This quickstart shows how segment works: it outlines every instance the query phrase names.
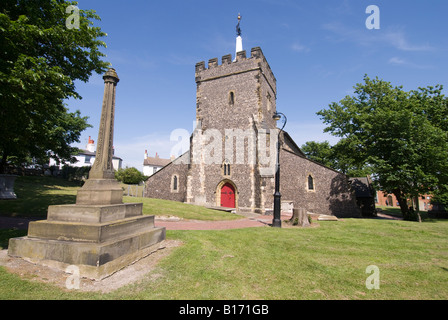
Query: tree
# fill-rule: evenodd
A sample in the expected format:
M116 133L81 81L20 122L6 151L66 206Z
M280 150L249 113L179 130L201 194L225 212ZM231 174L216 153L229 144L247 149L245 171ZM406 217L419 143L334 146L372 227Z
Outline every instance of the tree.
M300 147L301 149L308 159L315 161L324 165L328 167L334 168L334 163L332 160L332 147L328 141L320 142L312 141L308 141Z
M442 86L422 88L408 92L404 91L401 87L393 87L390 83L377 79L372 80L365 76L364 83L355 85L355 93L353 97L347 96L338 103L332 103L327 110L322 110L317 113L328 127L324 130L342 138L347 143L341 150L345 150L345 154L353 156L353 162L360 167L369 167L374 174L374 181L381 190L388 193L392 193L396 196L405 219L411 219L413 215L413 209L408 207L407 200L417 198L420 194L424 194L438 190L446 190L448 181L448 99L442 95ZM417 214L420 219L417 206Z
M4 173L7 163L20 164L33 159L45 164L50 156L61 162L70 161L77 149L70 146L75 142L79 142L81 132L90 126L87 122L87 117L82 117L79 111L70 112L64 103L67 98L82 99L76 91L74 81L79 80L86 83L93 72L103 73L109 64L101 60L104 55L99 51L99 47L105 47L105 43L98 39L106 35L99 27L94 27L92 20L100 20L93 10L79 10L79 28L67 29L66 22L69 15L65 12L69 5L74 5L78 3L59 0L3 0L0 5L0 80L0 173Z
M128 167L124 169L120 169L115 172L115 176L117 180L122 182L126 184L138 184L148 178L142 174L139 170L133 167L129 168Z
M302 145L301 149L308 159L312 160L334 169L350 176L353 177L365 176L371 174L370 168L356 159L358 158L351 153L346 152L352 148L348 139L342 139L332 147L328 141L321 142L309 141Z

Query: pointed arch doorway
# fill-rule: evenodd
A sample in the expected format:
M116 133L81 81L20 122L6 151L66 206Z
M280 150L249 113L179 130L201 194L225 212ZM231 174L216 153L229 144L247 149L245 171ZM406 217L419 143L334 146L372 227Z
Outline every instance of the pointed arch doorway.
M237 206L237 193L236 186L229 180L224 180L218 184L217 191L217 203L220 207L231 208L236 208Z

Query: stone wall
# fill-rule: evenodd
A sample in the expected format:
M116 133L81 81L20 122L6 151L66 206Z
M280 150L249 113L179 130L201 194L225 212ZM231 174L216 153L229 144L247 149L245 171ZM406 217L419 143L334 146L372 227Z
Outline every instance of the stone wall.
M304 208L309 212L319 214L334 215L338 217L359 217L360 213L354 193L351 190L348 181L347 176L334 170L317 163L286 150L282 149L280 153L281 174L280 175L280 192L282 196L282 200L289 200L294 202L294 208ZM308 175L312 176L314 189L310 191L308 184Z
M182 202L186 202L187 188L187 184L188 162L189 152L186 153L167 165L148 178L145 188L145 197L162 199ZM177 190L173 190L173 182L174 176L177 176Z

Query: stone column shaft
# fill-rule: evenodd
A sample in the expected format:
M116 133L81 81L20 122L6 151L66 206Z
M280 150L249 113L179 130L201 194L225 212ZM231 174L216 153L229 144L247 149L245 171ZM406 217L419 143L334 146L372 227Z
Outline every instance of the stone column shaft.
M85 183L83 187L78 191L77 196L76 204L81 205L97 205L122 204L123 192L115 176L112 160L113 154L113 140L114 126L115 106L116 86L119 81L117 74L114 69L110 68L103 77L105 84L101 117L97 142L97 147L95 161L89 173L89 178Z
M100 123L95 160L89 175L89 179L115 179L113 164L112 165L113 149L113 138L114 124L115 106L116 86L119 80L117 75L114 69L110 69L103 77L105 84L101 118Z

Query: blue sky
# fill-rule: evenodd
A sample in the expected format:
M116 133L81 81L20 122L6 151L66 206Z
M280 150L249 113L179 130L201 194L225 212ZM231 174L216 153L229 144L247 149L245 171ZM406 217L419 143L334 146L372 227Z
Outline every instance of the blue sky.
M338 139L323 133L324 126L316 112L352 93L354 84L361 82L365 73L371 78L377 77L410 90L423 86L441 84L446 86L448 74L448 42L446 18L448 4L447 0L367 0L269 0L209 1L97 0L78 0L80 9L95 9L102 20L96 23L108 35L104 40L108 46L103 51L120 77L117 92L114 142L116 155L122 158L124 165L142 170L143 156L146 148L153 157L156 152L162 157L168 158L176 142L169 139L174 129L184 129L191 133L195 119L196 85L194 78L195 63L228 54L235 54L235 30L238 12L242 15L241 25L244 49L249 53L252 47L260 46L268 61L277 80L277 110L289 117L286 129L299 146L308 141L329 141L334 144ZM89 137L97 139L103 92L102 75L93 75L88 83L77 82L77 90L84 99L66 101L71 110L80 110L93 126L82 133L80 147L84 148ZM366 8L370 5L377 5L380 11L380 29L366 29Z

